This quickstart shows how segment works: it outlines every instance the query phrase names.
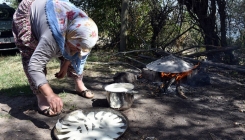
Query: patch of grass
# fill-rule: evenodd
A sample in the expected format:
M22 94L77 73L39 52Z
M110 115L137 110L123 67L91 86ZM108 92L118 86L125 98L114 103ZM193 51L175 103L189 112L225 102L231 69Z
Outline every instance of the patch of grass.
M26 95L31 94L31 89L30 91L29 85L27 79L23 70L22 61L21 63L21 58L20 54L16 54L15 56L1 56L0 59L0 66L1 64L0 71L0 94L4 94L12 96L19 95Z
M68 93L64 92L63 93L59 93L58 96L63 99L66 97Z
M87 61L96 62L107 62L111 61L112 57L111 55L114 54L110 52L106 52L103 50L98 50L96 51L92 50L87 60Z
M78 109L78 107L74 104L73 103L70 107L70 110L73 111Z
M8 119L12 117L10 114L1 114L0 112L0 118Z
M0 95L3 94L8 96L31 95L32 95L32 92L29 86L29 83L23 69L20 53L16 53L18 54L6 56L8 55L0 56ZM68 78L58 79L54 76L56 74L55 73L59 72L59 68L60 64L58 59L54 58L55 59L51 59L47 65L47 76L46 74L47 79L52 85L53 86L59 89L59 88L64 86L64 83L69 83L69 79ZM106 52L102 50L98 50L100 51L95 51L91 52L90 56L89 56L87 61L94 62L92 61L101 62L108 62L113 61L113 59L110 55L114 53L112 52ZM105 69L105 66L96 65L90 65L86 64L84 69ZM64 97L66 93L63 93L59 96ZM107 72L110 68L106 68Z
M63 109L64 108L69 111L73 111L78 109L77 105L75 104L70 104L70 102L66 101L62 103L64 103Z
M15 54L17 55L7 56L0 56L0 94L3 94L9 96L28 95L32 95L32 92L29 86L29 84L26 76L24 72L22 64L21 57L19 53ZM48 80L55 78L53 74L59 71L59 65L60 65L57 59L52 59L47 65L48 72L47 77Z

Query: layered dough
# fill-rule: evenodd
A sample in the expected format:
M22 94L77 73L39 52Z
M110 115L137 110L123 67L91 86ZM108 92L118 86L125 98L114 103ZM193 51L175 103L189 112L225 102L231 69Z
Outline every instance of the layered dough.
M59 134L57 135L58 139L79 140L113 140L117 138L124 132L126 128L124 126L126 125L121 118L117 115L110 112L101 111L96 113L94 112L90 112L86 115L81 111L83 110L77 110L67 117L62 120L58 120L56 124L56 129Z

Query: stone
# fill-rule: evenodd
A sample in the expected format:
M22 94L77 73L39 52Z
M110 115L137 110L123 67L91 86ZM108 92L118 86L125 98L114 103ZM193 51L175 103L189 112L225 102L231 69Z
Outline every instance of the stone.
M137 75L133 73L129 72L117 72L114 76L113 78L115 83L134 83L137 79Z
M143 68L142 71L142 78L143 78L152 82L161 82L162 81L161 77L160 72L153 71L146 68Z

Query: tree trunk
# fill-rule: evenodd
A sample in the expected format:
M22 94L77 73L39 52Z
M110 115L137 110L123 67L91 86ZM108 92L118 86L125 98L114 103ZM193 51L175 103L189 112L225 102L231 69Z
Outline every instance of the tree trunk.
M126 29L127 25L128 10L128 6L129 0L122 0L122 4L121 19L121 30L120 39L120 43L119 52L125 51L126 50L127 40L126 42L127 32L127 27Z
M226 1L224 0L217 0L217 2L219 9L218 11L220 16L221 32L221 46L223 47L227 47L226 28ZM235 62L235 58L233 54L232 55L232 51L226 51L225 54L227 57L226 56L227 60L226 58L227 63L232 64L236 63Z
M152 10L149 13L150 19L150 23L153 29L153 34L151 40L151 48L157 48L157 40L160 33L163 28L166 24L166 21L168 16L173 10L173 8L172 7L168 5L162 5L161 7L159 1L155 0L151 0L151 6Z
M204 44L207 45L206 48L207 51L214 49L214 48L210 46L220 46L225 47L227 46L226 37L226 10L225 12L226 5L225 0L197 0L199 1L193 0L178 0L180 4L185 5L186 5L188 11L193 19L196 20L199 25L199 28L202 29L204 38ZM213 54L208 54L207 57L209 60L213 60L222 61L222 59L220 53L217 53ZM219 11L221 28L217 29L216 18L216 17L217 7ZM233 55L231 52L227 52L229 55L231 59ZM219 37L219 30L221 31L221 40Z

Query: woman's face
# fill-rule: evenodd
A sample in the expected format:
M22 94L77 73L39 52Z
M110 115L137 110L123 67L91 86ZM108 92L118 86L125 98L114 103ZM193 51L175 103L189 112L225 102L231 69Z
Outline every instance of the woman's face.
M69 49L74 53L82 51L81 50L72 44L68 41L66 41L66 46L70 48Z
M80 49L78 48L68 41L66 41L65 45L66 43L66 50L68 54L72 56L78 52L80 52Z
M66 47L70 48L69 49L69 54L72 55L77 54L75 53L80 52L80 55L83 56L84 56L90 53L91 49L85 48L82 47L81 49L75 46L71 43L68 41L66 41Z

